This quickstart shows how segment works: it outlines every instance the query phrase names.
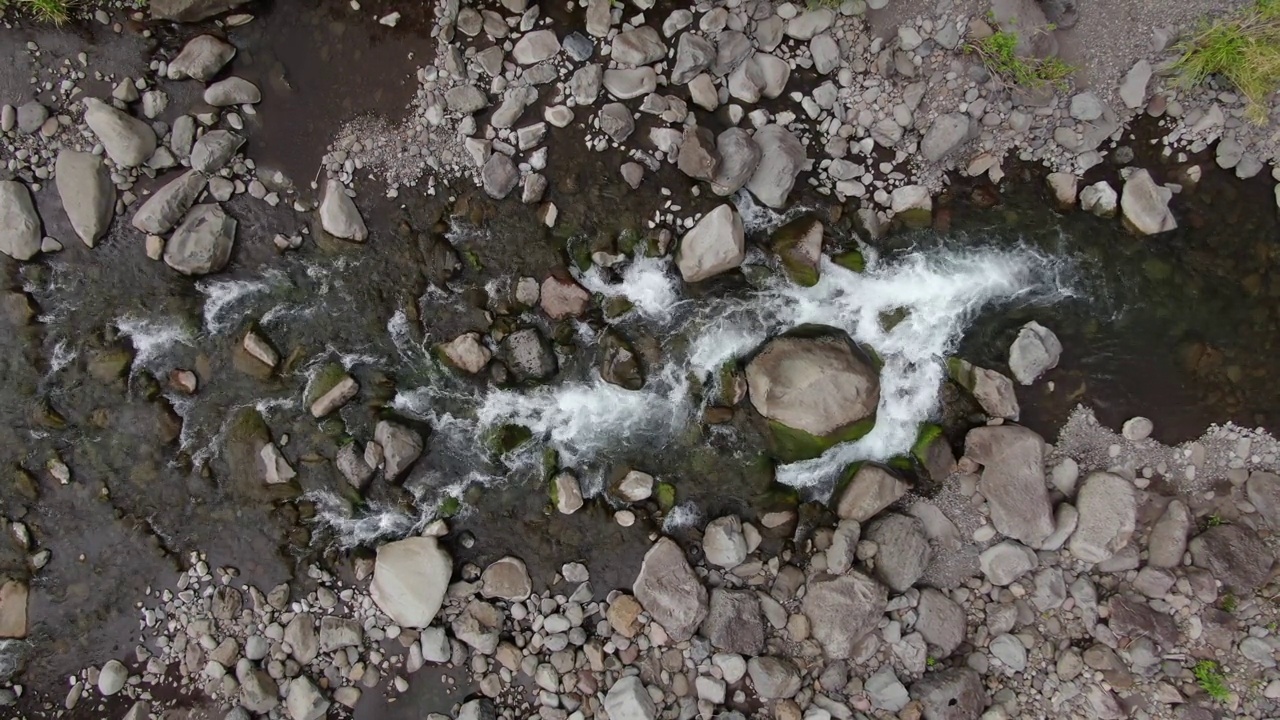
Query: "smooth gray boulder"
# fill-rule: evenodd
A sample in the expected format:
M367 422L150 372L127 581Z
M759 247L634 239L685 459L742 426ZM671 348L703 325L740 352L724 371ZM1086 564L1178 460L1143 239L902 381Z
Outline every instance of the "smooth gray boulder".
M879 378L873 367L858 357L845 340L832 337L808 338L785 336L770 340L745 369L751 403L760 414L769 419L816 436L825 436L872 416L876 410L880 395Z
M856 571L852 571L844 575L836 577L824 575L810 581L802 605L802 611L809 620L811 636L820 644L829 660L847 659L856 656L855 646L866 634L875 630L887 605L887 590L881 583Z
M544 29L527 33L516 42L511 54L512 60L521 65L533 65L547 60L558 54L562 48L554 30Z
M216 173L226 165L245 142L245 138L237 133L225 130L213 130L205 134L195 141L190 154L190 161L192 169L208 174Z
M115 211L116 191L101 157L88 153L64 149L58 155L55 166L55 181L64 210L75 232L88 247L93 248L109 227Z
M1136 524L1137 500L1134 488L1128 480L1110 473L1097 472L1090 475L1081 486L1075 502L1078 513L1077 527L1067 544L1067 548L1076 558L1089 563L1100 563L1110 558L1128 543L1133 535Z
M88 98L84 100L86 108L85 121L102 144L107 154L113 162L122 167L136 167L142 165L154 152L157 146L157 140L154 132L148 124L124 113L96 98Z
M864 534L864 538L877 544L875 575L892 590L898 593L906 592L921 577L928 566L931 555L930 546L921 521L917 518L894 513L886 515L872 523Z
M257 104L262 98L260 89L253 83L240 77L232 76L209 85L204 92L203 98L206 103L215 107L224 107L247 104Z
M1022 385L1030 385L1045 372L1056 367L1063 349L1061 342L1052 331L1034 321L1030 321L1021 328L1009 351L1009 367L1014 376Z
M978 427L970 430L965 439L965 455L983 466L978 488L987 501L992 523L999 532L1036 548L1054 532L1054 523L1044 475L1044 440L1028 428L1012 425Z
M959 113L948 113L936 118L924 135L920 145L921 152L929 162L939 162L960 148L968 139L970 128L970 119L967 114Z
M520 176L518 170L510 158L501 153L495 152L489 157L481 171L483 189L490 197L496 200L500 200L504 198L518 185Z
M321 225L324 230L335 237L356 242L364 242L368 237L368 230L352 198L346 194L344 186L338 180L330 180L326 182L325 191L319 210Z
M654 621L661 625L674 642L681 642L690 639L708 613L708 593L690 566L682 549L671 539L662 536L647 552L632 589L636 598Z
M132 226L145 233L157 235L166 233L179 223L192 206L206 186L207 179L204 174L194 170L190 170L173 180L157 191L139 207L131 221Z
M212 35L204 34L191 39L174 59L169 62L166 72L167 77L172 80L179 80L189 78L203 82L209 82L236 54L236 47Z
M667 49L656 29L649 26L642 26L635 29L621 32L614 38L611 51L611 58L619 64L637 66L647 65L658 61L666 56Z
M676 264L685 282L697 282L740 266L745 256L745 236L741 218L732 204L723 204L704 216L681 240L676 256Z
M441 607L452 575L452 559L433 536L418 536L386 544L378 548L370 590L372 599L379 609L399 625L406 628L424 628L431 624Z
M725 197L733 194L746 185L759 165L762 155L760 148L750 134L745 129L734 127L721 132L716 139L716 153L719 157L720 161L710 181L712 191L718 196Z
M1173 192L1166 187L1156 184L1146 169L1132 169L1124 182L1120 202L1121 211L1128 225L1135 231L1143 235L1151 235L1171 231L1177 228L1177 224L1168 206Z
M148 7L154 19L175 21L188 23L197 22L228 11L248 2L248 0L150 0Z
M806 161L804 146L787 128L772 123L757 131L753 137L761 152L761 159L755 171L746 184L746 188L763 204L776 209L782 208Z
M423 439L417 431L394 422L384 420L375 425L374 440L382 447L384 460L383 473L388 482L396 480L416 461L423 451Z
M841 494L836 507L837 516L842 519L855 521L861 523L871 519L904 495L911 488L906 482L881 466L865 463L859 467Z
M684 85L711 66L716 58L716 50L711 41L699 35L692 33L685 33L680 36L677 46L675 63L671 72L671 83L677 85Z
M20 261L29 260L40 252L42 239L40 218L35 208L29 191L21 182L9 180L0 181L0 252Z
M958 667L936 672L929 673L910 686L910 696L921 702L924 720L977 720L987 708L987 697L981 676L975 671L967 667Z
M610 720L655 720L659 717L657 707L647 691L641 678L635 675L629 675L618 679L610 688L604 699L605 712Z
M218 204L203 204L193 207L165 245L164 260L170 267L185 275L204 275L222 270L230 259L238 221L226 214Z

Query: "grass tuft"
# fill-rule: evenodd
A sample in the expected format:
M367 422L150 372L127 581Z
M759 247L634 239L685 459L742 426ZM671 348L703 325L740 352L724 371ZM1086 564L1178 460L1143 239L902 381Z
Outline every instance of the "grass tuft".
M70 11L78 0L0 0L0 11L10 7L22 10L34 17L38 21L46 22L56 25L62 25L70 19Z
M1057 57L1040 58L1019 56L1016 52L1018 44L1018 35L1012 32L1001 30L985 38L966 45L966 51L977 54L989 70L1007 83L1027 88L1038 88L1049 84L1061 90L1067 87L1067 79L1076 69Z
M1225 677L1220 670L1218 665L1214 660L1199 660L1192 670L1194 676L1200 688L1206 692L1210 697L1219 702L1224 702L1228 700L1230 695L1230 690Z
M1179 43L1177 47L1181 54L1174 67L1183 86L1201 85L1211 76L1218 75L1230 82L1247 99L1247 116L1256 123L1264 123L1269 113L1269 96L1280 87L1280 0L1257 0L1252 6L1229 16L1205 22L1195 34Z

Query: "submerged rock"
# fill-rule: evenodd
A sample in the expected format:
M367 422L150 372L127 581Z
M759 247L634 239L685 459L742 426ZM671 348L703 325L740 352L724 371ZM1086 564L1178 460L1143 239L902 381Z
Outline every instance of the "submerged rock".
M708 613L708 597L706 589L691 568L682 549L671 539L662 536L646 553L641 569L633 585L633 593L653 620L659 624L675 642L682 642L691 638Z
M742 221L735 208L730 204L723 204L704 216L681 240L676 256L676 263L685 282L697 282L740 266L745 256L745 239Z
M434 537L411 537L378 547L370 593L377 607L399 625L406 628L424 628L431 624L442 604L452 575L452 560Z
M641 390L645 382L644 372L638 355L630 343L618 333L611 330L604 333L600 341L600 377L607 382L631 390Z
M58 155L55 167L55 179L62 205L75 232L87 246L92 248L108 229L114 214L116 198L116 192L102 158L93 154L64 149Z
M193 207L165 245L164 260L172 268L185 275L201 275L221 271L229 260L234 243L237 221L229 216L217 204L203 204Z
M751 403L760 414L787 427L820 437L829 435L873 416L879 400L880 389L878 376L873 368L857 356L847 341L832 337L810 338L794 337L779 337L768 342L745 369Z
M0 251L17 260L24 261L32 258L40 252L42 237L40 220L28 190L21 182L9 180L0 181Z
M819 267L821 259L824 228L823 223L814 216L805 215L784 225L774 232L770 240L771 249L780 257L785 272L792 281L803 286L811 286L817 284L819 277Z

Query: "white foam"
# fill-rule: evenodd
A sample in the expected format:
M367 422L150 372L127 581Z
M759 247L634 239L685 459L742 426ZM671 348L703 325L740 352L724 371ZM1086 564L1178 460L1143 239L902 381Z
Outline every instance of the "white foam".
M604 270L594 264L589 270L578 277L579 282L590 291L609 297L623 297L632 303L635 312L647 319L665 323L670 321L680 300L680 289L678 281L670 269L671 261L666 258L639 257L627 264L619 275L619 282L611 283L606 280Z
M313 490L305 496L315 504L316 512L315 521L330 528L334 533L338 545L344 549L367 545L374 545L389 539L401 538L419 531L425 524L425 515L412 515L397 506L372 500L365 511L358 513L353 512L348 502L334 493L323 490Z
M266 293L289 282L287 276L279 270L271 269L265 271L260 279L248 280L220 279L205 279L196 283L196 288L205 298L203 309L204 327L207 332L217 335L231 328L239 317L229 313L233 308L249 298L259 294Z
M173 318L149 319L132 316L126 316L116 320L115 325L119 332L130 339L135 351L133 366L154 369L151 365L154 361L162 357L175 345L180 344L193 347L194 340L192 332Z
M700 523L702 516L701 510L690 500L673 507L667 514L664 520L662 528L664 533L671 533L678 530L692 527Z

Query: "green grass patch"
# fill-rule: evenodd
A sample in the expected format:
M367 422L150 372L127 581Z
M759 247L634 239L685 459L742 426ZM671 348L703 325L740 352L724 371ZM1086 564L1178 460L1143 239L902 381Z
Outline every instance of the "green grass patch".
M1269 96L1280 87L1280 0L1258 0L1251 6L1228 16L1204 22L1194 34L1180 42L1175 48L1182 53L1174 66L1179 75L1179 81L1186 86L1201 85L1212 75L1222 76L1235 86L1247 100L1247 114L1252 121L1260 123L1265 121L1269 113Z
M1199 660L1192 669L1193 674L1199 687L1207 693L1210 697L1219 702L1224 702L1228 700L1231 692L1227 684L1226 679L1215 660Z
M71 9L77 4L78 0L0 0L0 11L12 8L20 10L39 21L59 25L66 23L69 19Z
M1075 68L1056 57L1040 58L1019 56L1016 51L1019 41L1018 34L1002 30L989 36L966 45L966 51L978 55L989 70L1007 83L1027 88L1037 88L1048 85L1061 89L1067 88L1067 78L1075 72Z

